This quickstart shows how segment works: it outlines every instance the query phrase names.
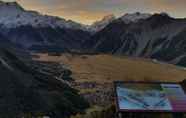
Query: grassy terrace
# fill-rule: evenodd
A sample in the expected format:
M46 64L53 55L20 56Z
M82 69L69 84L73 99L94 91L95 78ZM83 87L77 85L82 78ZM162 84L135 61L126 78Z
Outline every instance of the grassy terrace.
M38 57L40 58L34 58L35 60L51 62L57 62L62 63L67 65L67 67L71 69L73 73L73 78L75 78L77 82L94 81L99 82L97 83L110 82L117 80L129 80L148 81L169 81L174 82L181 81L186 78L186 70L183 69L173 65L156 63L152 61L147 59L133 58L112 56L110 55L79 55L63 54L60 56L49 56L46 54L36 54L40 56Z

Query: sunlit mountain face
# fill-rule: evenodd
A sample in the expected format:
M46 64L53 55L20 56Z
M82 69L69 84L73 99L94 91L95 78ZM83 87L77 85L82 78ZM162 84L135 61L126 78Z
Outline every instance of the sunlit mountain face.
M126 13L140 12L149 13L155 13L166 12L175 17L182 17L186 16L186 13L183 11L186 11L185 4L186 4L185 0L76 0L76 2L73 1L75 0L3 0L7 2L13 1L17 1L20 4L26 9L31 10L35 10L45 14L62 17L66 19L70 19L84 24L91 24L96 21L102 19L104 15L105 16L109 14L113 14L118 17L123 15Z

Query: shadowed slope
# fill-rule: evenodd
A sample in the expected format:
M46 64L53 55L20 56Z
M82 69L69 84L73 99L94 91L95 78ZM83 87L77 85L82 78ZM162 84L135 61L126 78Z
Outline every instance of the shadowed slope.
M29 113L35 115L39 114L46 115L59 118L67 116L74 113L83 111L84 108L88 107L88 105L77 93L77 91L71 88L67 85L53 78L54 77L47 76L36 71L30 69L21 61L11 53L8 51L0 48L0 105L0 117L8 118L11 117L23 117L24 115Z

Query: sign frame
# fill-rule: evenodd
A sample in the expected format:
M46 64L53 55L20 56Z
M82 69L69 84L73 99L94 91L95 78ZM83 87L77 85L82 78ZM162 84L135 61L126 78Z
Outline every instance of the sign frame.
M119 104L117 90L117 85L120 84L124 83L131 84L177 84L181 86L185 94L186 94L186 92L182 85L178 82L153 82L149 81L151 82L139 81L114 81L114 89L115 99L116 107L116 111L120 113L186 113L186 110L134 110L120 109Z

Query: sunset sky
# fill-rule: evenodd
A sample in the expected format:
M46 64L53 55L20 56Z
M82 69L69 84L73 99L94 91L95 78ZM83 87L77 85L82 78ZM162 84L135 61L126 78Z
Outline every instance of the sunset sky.
M15 0L19 3L26 9L29 10L36 10L44 14L58 16L62 17L66 19L70 19L84 24L90 24L96 21L96 20L100 20L103 16L111 14L113 14L118 17L126 13L141 12L150 13L159 12L166 12L172 16L177 17L186 17L186 0ZM14 0L3 0L6 1L16 1Z

